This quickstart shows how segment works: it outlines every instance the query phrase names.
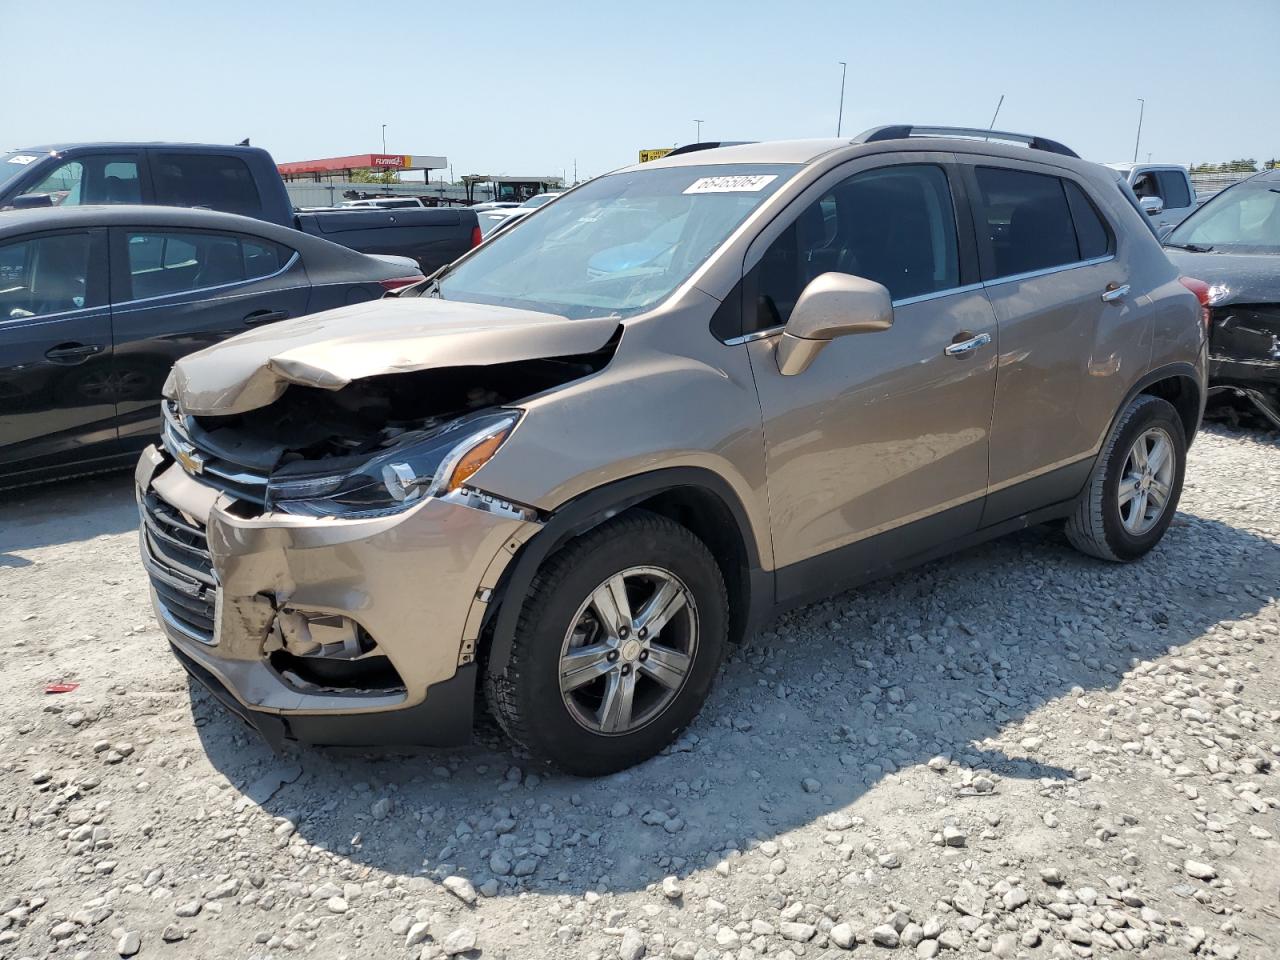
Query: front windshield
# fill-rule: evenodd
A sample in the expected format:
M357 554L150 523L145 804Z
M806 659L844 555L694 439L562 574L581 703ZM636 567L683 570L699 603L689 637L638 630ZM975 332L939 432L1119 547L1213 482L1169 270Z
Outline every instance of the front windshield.
M1219 252L1280 254L1280 183L1272 180L1253 183L1242 183L1223 192L1173 230L1165 242L1172 246Z
M503 230L445 276L436 292L445 299L527 308L575 318L633 314L659 303L686 280L755 209L800 168L791 164L735 164L643 169L603 176L561 196L556 202Z

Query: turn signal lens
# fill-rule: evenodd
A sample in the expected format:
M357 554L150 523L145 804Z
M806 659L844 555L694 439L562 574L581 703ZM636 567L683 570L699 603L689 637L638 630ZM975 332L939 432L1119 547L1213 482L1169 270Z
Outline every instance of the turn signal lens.
M461 486L494 456L510 431L510 426L501 432L484 439L470 449L460 458L445 484L445 492L452 492Z

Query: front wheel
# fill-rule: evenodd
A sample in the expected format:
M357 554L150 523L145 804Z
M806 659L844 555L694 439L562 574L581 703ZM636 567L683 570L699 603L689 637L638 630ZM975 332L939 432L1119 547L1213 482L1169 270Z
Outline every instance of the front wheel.
M1122 563L1142 557L1161 540L1175 513L1183 483L1186 457L1185 431L1176 409L1166 401L1151 395L1139 395L1120 417L1065 528L1070 543L1085 554Z
M727 642L727 595L719 566L704 544L687 529L664 517L634 510L604 524L568 544L543 563L523 604L505 671L486 674L486 693L491 709L509 736L534 754L574 774L589 776L611 773L647 759L669 744L699 711L710 690Z

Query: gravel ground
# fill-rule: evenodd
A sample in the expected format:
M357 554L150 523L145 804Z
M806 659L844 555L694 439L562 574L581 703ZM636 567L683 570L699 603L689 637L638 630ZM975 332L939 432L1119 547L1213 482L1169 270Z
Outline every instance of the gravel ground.
M0 957L345 957L670 958L676 960L866 956L939 957L1276 957L1280 949L1280 437L1213 427L1194 445L1181 511L1160 548L1138 565L1115 567L1077 556L1054 531L1032 530L796 612L734 654L701 718L666 756L598 782L567 778L515 756L489 726L468 750L390 755L305 749L277 757L197 688L190 687L154 626L136 553L135 512L126 475L58 485L0 500L0 636L5 652L0 720ZM78 682L73 693L45 694L46 683Z

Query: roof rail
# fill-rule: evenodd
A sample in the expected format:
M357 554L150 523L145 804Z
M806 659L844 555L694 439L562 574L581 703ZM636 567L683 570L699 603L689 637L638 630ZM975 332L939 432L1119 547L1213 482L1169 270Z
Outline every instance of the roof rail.
M915 137L947 137L988 140L998 140L1025 144L1030 148L1078 158L1078 154L1061 143L1044 137L1003 131L961 127L903 125L899 124L875 127L863 132L853 139L853 143L867 143Z
M686 144L679 146L669 152L666 156L676 156L695 152L705 150L744 144L755 142L753 141L709 141Z

